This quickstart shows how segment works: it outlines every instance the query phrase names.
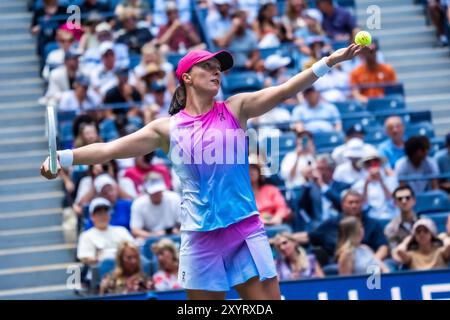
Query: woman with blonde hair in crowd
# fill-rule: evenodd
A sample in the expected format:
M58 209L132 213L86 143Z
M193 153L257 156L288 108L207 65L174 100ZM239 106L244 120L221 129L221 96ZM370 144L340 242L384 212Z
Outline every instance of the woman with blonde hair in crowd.
M134 68L133 77L129 80L144 96L146 91L145 82L140 79L146 74L148 66L152 64L155 64L161 68L164 74L163 82L171 95L175 92L176 84L176 80L174 74L174 66L166 61L165 54L162 50L151 43L147 43L142 47L141 52L141 60L139 64Z
M107 275L102 279L100 287L100 295L111 294L125 294L141 292L145 292L153 289L153 283L150 276L147 275L142 269L139 248L130 242L124 242L119 246L116 258L116 266L113 272Z
M380 268L382 273L387 273L390 271L383 262L376 258L372 249L366 245L362 244L362 240L364 237L364 231L363 226L360 220L353 216L349 216L342 219L339 224L338 239L336 249L336 259L338 263L339 275L351 275L366 274L371 272L370 267L374 266Z
M287 232L283 232L276 235L276 236L272 241L277 251L280 255L275 262L279 280L295 280L309 278L320 278L325 276L320 265L313 254L307 254L305 250L302 248L291 234Z
M307 10L307 3L303 0L287 0L286 4L285 13L281 18L281 22L286 32L286 39L292 41L295 37L295 33L298 29L302 29L306 27L306 23L303 17L303 13L306 8Z
M161 290L182 289L178 282L178 273L179 261L178 250L175 243L170 239L164 238L155 243L152 246L152 252L157 256L158 262L158 271L153 275L153 279L155 290Z

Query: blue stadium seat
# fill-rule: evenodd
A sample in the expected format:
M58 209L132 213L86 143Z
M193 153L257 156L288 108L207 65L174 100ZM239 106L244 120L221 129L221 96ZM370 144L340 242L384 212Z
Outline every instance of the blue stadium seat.
M445 148L445 138L441 137L435 137L431 139L430 138L431 147L429 152L429 156L433 156L440 150L444 148Z
M231 73L227 75L223 76L222 83L222 87L225 95L231 95L239 92L243 92L256 91L262 89L263 85L263 79L256 74L258 73L252 72L243 72L241 73Z
M384 93L386 97L389 96L404 96L404 87L402 83L398 83L396 84L392 84L384 86Z
M346 116L346 115L342 116L342 120L343 128L344 132L354 125L359 124L364 128L368 128L370 126L375 126L376 124L376 120L373 114L372 114L368 112L361 112L357 113L354 113L350 115Z
M115 267L115 259L105 259L98 263L97 268L98 268L99 282L109 273L113 271Z
M175 53L168 53L166 57L168 62L173 65L176 70L176 66L177 67L180 60L184 55Z
M46 61L48 56L49 55L51 51L58 49L59 47L57 43L58 42L50 42L45 45L43 55L43 61Z
M367 106L367 110L371 112L377 112L391 110L396 110L403 109L405 108L405 104L403 100L400 100L396 98L392 98L387 97L383 98L375 98L369 99Z
M288 132L281 135L278 140L279 148L278 150L271 150L273 149L271 144L272 140L271 138L267 138L265 144L267 147L267 153L268 155L275 154L285 154L290 151L294 150L296 146L296 137L295 133L291 132Z
M140 63L141 59L141 55L139 54L131 54L129 57L129 68L132 69L136 67Z
M382 142L387 139L385 132L383 127L379 126L379 127L370 128L370 129L366 131L366 133L364 137L364 142L376 145Z
M333 102L333 103L338 109L341 114L344 114L356 112L360 112L364 111L364 107L357 101L348 100L350 101L337 102Z
M443 191L439 190L432 190L434 191L429 191L416 195L417 201L416 205L415 210L418 214L425 213L447 212L450 211L450 202L447 193Z
M419 123L415 123L407 125L405 129L405 135L406 137L410 137L419 135L426 136L431 139L435 136L433 125L429 122L421 122Z
M446 213L440 213L428 214L424 214L420 216L422 217L426 217L431 219L435 222L438 232L439 233L448 231L446 229L446 228L448 217L450 213L448 212L444 212Z
M344 134L341 132L316 132L318 133L314 133L313 138L314 136L314 142L317 149L332 147L335 147L344 143Z

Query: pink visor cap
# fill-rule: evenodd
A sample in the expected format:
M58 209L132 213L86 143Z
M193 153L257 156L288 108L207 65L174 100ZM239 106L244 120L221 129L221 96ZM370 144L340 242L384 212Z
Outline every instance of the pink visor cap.
M186 54L179 62L176 71L176 75L177 79L181 82L181 78L183 74L189 71L191 67L198 63L208 60L212 58L216 58L219 62L221 66L221 71L225 71L231 69L234 63L232 55L227 51L222 50L215 53L210 52L205 50L193 50Z

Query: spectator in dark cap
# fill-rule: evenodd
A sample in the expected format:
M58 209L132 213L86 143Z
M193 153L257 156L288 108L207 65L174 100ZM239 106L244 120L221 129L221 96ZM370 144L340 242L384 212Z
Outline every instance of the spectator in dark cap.
M346 40L351 41L359 30L357 27L356 20L349 11L339 6L333 4L333 0L316 0L316 7L320 10L323 15L322 26L328 37L334 40L339 41L344 41Z
M140 54L140 51L144 44L153 40L153 36L147 28L141 28L137 26L138 16L134 10L130 8L125 8L123 12L120 17L120 19L123 25L123 29L119 32L120 34L117 39L117 43L122 43L128 46L130 54Z
M395 171L399 179L400 185L405 185L409 184L416 194L433 189L439 189L439 184L437 179L419 180L407 181L402 181L402 177L414 176L418 176L420 177L439 174L439 168L434 159L428 157L428 153L430 148L430 144L429 139L425 136L413 136L406 141L405 146L405 156L398 160L395 167Z
M75 79L73 86L73 90L65 91L62 96L59 104L58 111L74 111L77 113L79 113L93 109L97 107L101 104L101 100L99 96L93 90L89 90L90 81L88 77L80 74Z
M344 155L345 150L347 149L347 145L349 141L355 138L364 141L365 131L361 124L357 123L347 129L345 133L345 143L335 148L332 153L332 157L335 161L337 165L339 165L347 161L346 157ZM363 143L363 150L364 154L373 153L377 150L373 145L367 143Z
M80 9L82 14L87 14L93 12L102 13L106 13L110 11L109 5L106 2L98 0L84 0L82 4L80 5Z
M446 148L441 150L436 153L435 157L435 161L436 161L439 168L440 173L442 174L446 174L450 173L450 134L449 132L446 136L445 141L445 146ZM447 192L450 192L450 179L441 179L439 183L439 187Z
M104 99L104 104L115 104L119 103L124 105L112 109L112 116L115 118L118 131L121 136L136 130L143 125L139 115L139 104L142 99L140 94L136 88L129 84L129 70L126 68L117 68L115 72L118 84L109 90L107 92Z
M317 132L324 132L341 131L342 129L340 114L336 106L323 100L320 93L313 85L304 91L303 95L305 99L304 103L296 107L293 111L292 120L297 121L296 127L298 131L306 130L312 132L313 134Z
M384 90L383 85L392 84L397 82L397 77L394 69L391 65L379 62L377 56L378 45L376 41L370 45L371 50L366 51L361 57L363 62L350 73L350 83L353 87L352 92L354 98L366 104L370 98L384 97Z

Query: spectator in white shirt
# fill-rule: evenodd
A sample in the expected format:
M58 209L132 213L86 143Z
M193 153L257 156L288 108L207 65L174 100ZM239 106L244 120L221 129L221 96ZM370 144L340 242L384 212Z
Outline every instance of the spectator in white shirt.
M296 127L298 131L306 130L313 133L322 132L342 131L342 125L339 111L334 105L321 99L321 94L313 85L304 91L303 95L305 99L305 103L298 106L293 110L292 120L297 121Z
M304 175L307 170L315 164L315 148L312 134L306 131L297 133L296 150L293 151L286 154L281 163L280 174L285 181L286 188L292 188L300 186L306 182Z
M64 62L65 53L70 49L74 42L74 37L72 33L66 30L58 29L56 36L56 40L59 48L52 51L48 54L44 68L42 72L43 78L47 80L50 74L50 71L62 65Z
M372 218L379 219L392 219L399 214L394 204L392 193L398 185L397 178L389 173L383 166L386 161L386 159L382 157L377 152L372 154L368 154L360 161L359 166L367 173L365 178L357 181L352 188L359 193L363 195L363 202L370 207L368 213Z
M361 168L358 164L361 159L366 155L364 149L364 144L362 140L358 138L354 138L346 143L346 147L342 155L349 161L347 161L338 165L333 175L333 178L335 181L342 182L353 185L357 181L365 178L367 172Z
M346 131L345 143L335 148L332 153L332 157L335 161L337 165L339 165L349 160L343 155L348 146L348 142L355 138L360 139L362 142L364 139L365 132L361 124L355 124ZM364 154L373 153L377 151L373 145L363 142L363 146Z
M81 233L78 244L77 255L78 259L84 264L92 266L105 259L114 258L118 247L124 241L128 241L133 242L134 240L130 233L123 227L109 225L110 217L111 204L106 198L96 198L91 203L89 207L89 211L94 227Z
M70 90L63 93L59 104L58 111L73 111L77 113L86 111L91 110L97 107L101 104L101 100L99 96L93 90L89 90L89 86L90 82L88 77L83 75L78 75L75 80L73 86L73 90Z
M44 98L45 101L53 100L57 103L60 99L64 92L72 89L72 85L77 75L79 68L79 53L74 50L70 50L64 54L64 65L57 68L53 70L50 74L48 86L47 91Z
M232 25L231 10L233 2L232 0L212 0L215 6L215 10L208 12L206 19L206 29L210 38L211 38L214 44L219 47L225 42L232 30Z
M106 92L118 84L118 81L115 72L116 64L116 60L115 53L113 49L114 45L112 42L104 42L100 45L99 49L102 59L102 64L93 71L91 75L91 84L94 90L99 93L102 97L105 96Z
M150 174L144 185L145 194L142 195L135 200L132 205L130 226L133 234L137 239L142 240L151 237L175 233L179 233L179 223L181 204L181 199L178 194L167 189L165 182L159 174Z

